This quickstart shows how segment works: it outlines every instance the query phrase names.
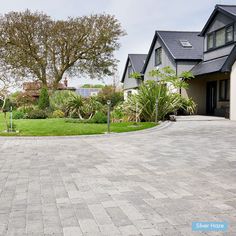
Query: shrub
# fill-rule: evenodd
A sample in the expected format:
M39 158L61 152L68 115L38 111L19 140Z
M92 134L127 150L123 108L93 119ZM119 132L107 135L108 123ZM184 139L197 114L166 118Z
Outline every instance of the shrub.
M113 86L105 86L99 93L97 97L98 101L104 105L108 104L107 103L107 100L109 100L111 101L111 105L112 107L116 106L116 105L124 100L123 93L123 92L118 91L117 92Z
M124 108L123 103L121 103L117 105L113 108L113 110L111 114L112 119L114 122L119 121L124 118L125 114L124 113Z
M61 118L65 117L65 115L63 111L59 110L55 110L52 114L52 118Z
M65 116L69 115L68 114L67 104L69 100L71 100L75 94L74 92L68 91L55 91L50 97L50 105L53 110L60 110L64 112Z
M140 120L145 121L154 121L156 114L156 100L158 103L158 119L161 120L165 119L169 114L173 114L177 112L181 108L189 112L193 113L195 108L195 104L192 100L188 99L183 99L181 95L177 91L182 88L187 89L188 85L187 80L193 77L190 72L183 72L181 75L177 76L175 71L169 67L165 67L159 70L154 70L149 73L151 77L158 78L158 82L153 80L149 80L144 83L139 87L139 91L137 95L132 95L125 104L125 109L127 113L133 120L135 116L136 110L138 114Z
M38 104L39 109L43 109L41 110L48 108L50 105L49 96L48 91L46 87L43 87L40 92L40 94Z
M15 112L14 110L12 115L13 119L23 119L27 116L26 115L24 112L17 110Z
M21 106L17 108L17 111L24 112L22 113L27 113L31 112L31 111L36 109L36 106L31 105L27 105L25 106Z
M27 116L28 119L46 119L48 116L46 112L42 110L36 109L38 110L33 110L28 113Z
M95 113L95 114L89 121L88 119L89 123L107 123L107 117L104 113L100 112L99 112Z

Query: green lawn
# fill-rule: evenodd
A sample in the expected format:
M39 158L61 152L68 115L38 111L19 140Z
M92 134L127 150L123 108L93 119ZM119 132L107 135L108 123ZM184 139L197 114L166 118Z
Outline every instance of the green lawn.
M20 132L12 134L2 132L5 130L4 122L2 114L0 116L0 135L3 136L53 136L74 135L78 135L101 134L107 131L107 124L96 124L74 123L66 123L64 119L44 119L34 120L30 119L14 120L13 121L16 126L16 128ZM138 125L134 125L134 123L130 122L123 123L115 123L111 124L111 132L126 132L145 129L150 128L155 126L155 124L150 122L146 122L138 123Z

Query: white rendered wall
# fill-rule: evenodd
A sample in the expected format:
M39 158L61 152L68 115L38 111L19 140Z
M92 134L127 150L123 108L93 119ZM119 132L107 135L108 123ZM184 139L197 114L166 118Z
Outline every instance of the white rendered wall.
M236 120L236 60L232 67L230 78L230 119L232 120Z
M137 94L138 93L138 89L126 89L128 90L124 90L124 100L126 101L128 99L128 95L129 91L130 91L132 95Z

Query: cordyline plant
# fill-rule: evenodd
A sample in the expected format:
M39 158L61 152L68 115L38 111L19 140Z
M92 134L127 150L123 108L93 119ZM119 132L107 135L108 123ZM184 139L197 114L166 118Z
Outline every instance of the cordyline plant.
M139 88L138 94L130 96L128 100L126 105L130 113L133 114L138 110L138 114L141 120L150 121L154 121L156 113L155 105L156 107L156 101L158 101L158 119L161 120L165 119L168 114L174 114L177 110L182 109L189 113L193 113L196 106L192 99L183 98L180 93L179 94L180 89L187 89L188 85L187 80L193 78L192 72L183 72L181 75L177 76L175 71L169 67L165 67L158 70L153 70L149 72L150 76L157 79L155 80L149 80L143 83Z
M49 87L49 84L56 88L66 72L67 73L74 75L87 75L93 78L103 78L112 74L116 70L117 61L114 57L114 51L120 47L119 38L125 34L119 22L114 16L106 14L98 14L73 18L69 18L66 20L54 20L49 16L43 13L27 11L21 12L10 12L0 17L0 62L6 66L9 73L13 76L19 79L29 78L41 81L44 87Z

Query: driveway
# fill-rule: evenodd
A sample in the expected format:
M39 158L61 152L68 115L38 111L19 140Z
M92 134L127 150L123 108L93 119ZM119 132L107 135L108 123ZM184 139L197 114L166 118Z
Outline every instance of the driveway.
M236 122L223 120L205 121L196 121L180 121L172 123L165 128L117 135L109 135L84 137L52 138L0 138L0 235L28 236L52 235L56 236L103 235L111 236L116 235L161 235L165 236L192 235L236 235ZM192 221L227 221L229 225L228 233L193 233L191 227Z

